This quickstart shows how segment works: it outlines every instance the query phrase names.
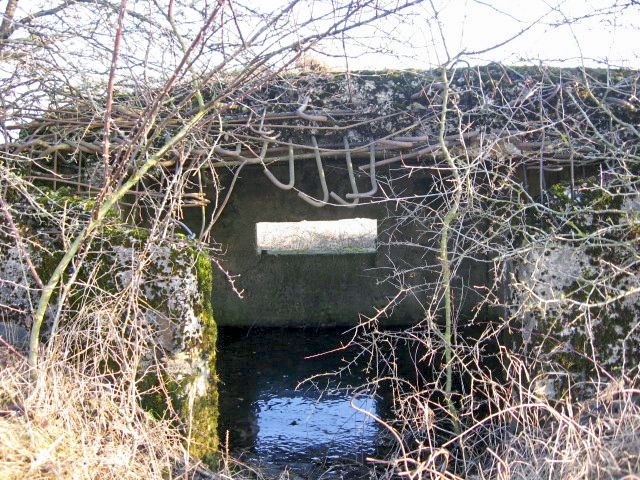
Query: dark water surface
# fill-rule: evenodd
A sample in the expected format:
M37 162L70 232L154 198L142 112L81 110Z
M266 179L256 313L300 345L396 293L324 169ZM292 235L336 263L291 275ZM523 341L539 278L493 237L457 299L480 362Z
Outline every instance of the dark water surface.
M366 383L366 378L362 370L363 365L353 367L339 377L320 375L344 367L355 356L356 350L341 350L325 355L318 354L332 351L347 343L350 337L341 330L287 329L236 329L227 327L220 330L219 339L218 370L220 378L220 434L223 444L228 433L230 451L237 458L250 463L258 463L274 470L290 469L304 478L326 478L359 478L363 471L356 466L362 463L365 456L375 454L381 431L379 424L350 406L355 389ZM380 408L379 401L364 393L355 400L356 405L375 414ZM310 377L319 375L311 382L300 383Z

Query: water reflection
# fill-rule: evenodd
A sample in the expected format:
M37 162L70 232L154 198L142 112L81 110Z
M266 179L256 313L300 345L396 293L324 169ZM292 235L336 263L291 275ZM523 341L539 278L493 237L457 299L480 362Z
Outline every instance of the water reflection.
M324 461L325 457L359 459L374 452L375 439L379 432L379 425L369 417L353 409L350 405L355 388L367 382L365 376L356 365L338 378L320 375L312 382L299 385L306 378L335 370L346 365L351 359L352 352L344 349L329 355L315 356L319 353L333 350L349 339L336 330L258 329L249 330L224 328L220 332L218 368L221 379L220 417L221 439L228 433L232 453L253 461L280 466L291 465L294 469ZM378 408L377 399L362 394L354 402L359 407L375 413Z

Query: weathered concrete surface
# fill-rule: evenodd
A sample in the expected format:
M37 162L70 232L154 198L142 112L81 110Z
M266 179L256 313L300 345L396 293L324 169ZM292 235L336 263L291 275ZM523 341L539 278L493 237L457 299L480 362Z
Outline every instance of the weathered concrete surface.
M93 241L89 252L81 263L73 264L79 270L77 280L66 299L57 332L72 338L81 337L76 329L84 328L93 335L82 348L92 349L104 342L114 340L108 335L111 327L132 343L137 343L137 352L141 355L139 365L140 385L156 386L158 372L164 372L163 379L171 388L172 408L186 421L193 414L193 435L198 446L193 452L204 453L217 448L217 387L214 381L217 330L210 301L212 288L211 262L183 238L176 238L174 243L147 245L149 234L147 230L122 226L115 212ZM90 212L91 200L71 194L66 188L55 191L33 189L33 204L16 202L13 221L20 232L23 248L19 247L4 216L0 215L0 336L19 348L26 350L33 309L41 293L28 266L24 253L26 252L43 282L48 280L64 253L59 227L52 219L64 211L68 222L73 225L73 218ZM60 287L55 293L47 310L42 341L50 340L60 301ZM166 396L162 394L141 392L146 406L161 417L166 413ZM63 277L66 282L70 276L70 267ZM128 309L121 306L134 304L138 307ZM116 300L119 296L126 299L120 303ZM43 210L52 216L42 215Z
M640 196L625 189L615 189L585 180L578 194L571 198L568 185L558 184L548 192L551 207L558 213L554 219L556 225L567 225L553 230L546 218L537 219L538 234L530 238L541 237L539 245L533 243L517 261L510 283L514 312L520 316L523 345L539 367L538 383L543 394L555 397L573 383L579 386L573 393L597 388L588 379L608 380L614 376L632 378L638 374L640 366L640 282L638 228L640 213Z
M220 243L224 252L222 263L231 274L238 275L235 286L244 292L243 298L237 298L221 271L215 272L212 302L216 309L216 320L220 325L303 326L356 325L360 314L371 317L398 293L399 283L404 288L399 305L380 318L383 325L416 323L425 317L425 305L431 301L430 291L426 285L437 280L440 274L440 264L434 252L426 250L425 246L438 240L431 237L423 238L417 226L409 222L401 230L393 229L388 219L392 203L383 202L380 194L355 208L330 205L318 209L298 198L295 191L286 191L276 188L257 166L243 168L229 203L213 231L215 241ZM272 255L258 252L256 244L256 223L313 220L332 220L357 217L378 218L378 247L376 253ZM463 318L470 315L479 297L471 286L489 285L487 264L479 262L466 262L455 282L456 298L465 298L465 303L459 307ZM296 184L302 191L321 197L317 171L313 163L301 162L296 171ZM325 168L328 186L344 197L347 182L343 159L330 160ZM405 196L424 191L433 180L431 175L418 174L402 185ZM276 177L287 180L288 166L281 164L270 168ZM369 177L363 174L358 180L361 191L367 188ZM394 273L395 268L402 269L413 268L412 272ZM390 240L407 244L389 246ZM463 283L467 286L463 297L460 290Z
M207 116L188 142L199 147L190 151L198 162L207 155L225 187L230 184L229 171L245 163L227 209L212 232L226 254L220 261L231 275L237 275L236 288L246 291L243 300L237 298L219 271L213 297L219 322L232 325L327 325L356 323L359 312L370 317L400 291L400 301L381 318L388 324L419 321L434 297L431 287L439 279L440 265L437 257L438 221L424 229L410 216L395 225L387 220L399 206L395 200L424 194L437 178L445 178L447 174L425 172L435 165L446 170L438 137L442 125L448 147L458 159L481 158L488 170L509 165L520 173L531 206L544 189L558 181L555 170L575 168L583 178L600 162L639 154L640 142L634 126L640 121L637 97L638 72L501 66L495 65L449 70L448 112L441 126L443 88L441 71L357 72L308 72L281 77L249 91L239 104ZM379 219L379 246L376 254L324 255L273 257L256 252L255 224L262 221L328 220L358 216ZM296 150L296 189L318 198L322 198L311 145L313 135L321 146L329 188L344 197L349 186L344 160L343 137L348 137L355 161L366 164L370 142L375 145L376 158L394 163L378 168L379 192L354 210L334 205L314 209L297 197L295 190L281 191L263 175L263 160L280 181L288 180L286 160L289 145ZM454 302L461 317L469 316L490 282L484 258L463 263L454 282ZM30 141L28 152L36 158L46 157L47 145ZM167 167L158 178L161 185L176 158L177 149L166 153ZM367 175L359 172L358 185L360 192L369 188ZM403 177L390 191L386 177ZM71 150L63 154L70 165L78 161ZM200 228L199 218L187 220L195 232ZM66 133L70 139L78 136L75 126ZM216 88L202 93L208 99L216 95ZM298 114L305 105L307 117ZM258 156L264 146L266 158ZM132 128L123 123L121 132ZM195 105L185 105L184 114Z
M423 317L442 269L437 255L438 225L421 230L410 217L394 225L386 219L393 217L397 198L411 201L412 195L424 195L438 176L423 170L435 164L446 169L438 143L442 105L441 72L406 72L305 73L266 85L229 116L228 133L221 141L217 166L233 168L245 163L231 200L212 234L225 253L223 264L232 275L239 275L236 286L247 293L241 301L230 290L223 275L218 275L213 299L221 325L354 325L360 313L370 317L399 292L403 300L382 318L386 324L413 323ZM571 159L585 162L578 174L586 175L591 156L581 153L580 147L592 148L588 134L577 129L570 141L552 127L544 131L531 127L562 115L581 126L587 114L590 123L603 132L611 130L610 107L627 122L637 122L638 110L617 94L631 91L635 81L630 72L588 71L589 83L581 70L490 66L449 71L451 108L443 127L449 149L460 159L481 157L494 166L515 165L529 196L535 197L570 171L556 172ZM376 255L272 257L255 253L255 223L266 221L330 220L351 217L367 217L379 219L379 246ZM294 143L297 157L295 189L319 199L322 195L311 148L312 135L322 147L328 187L344 197L350 187L343 157L336 158L346 135L359 165L367 164L369 142L375 143L376 159L393 162L378 168L377 180L381 190L353 210L333 204L317 209L306 204L292 191L280 191L263 174L258 152L267 146L265 162L276 177L285 183L289 178L286 159L288 142ZM454 282L454 305L461 318L470 317L483 289L491 285L484 257L463 263ZM245 124L257 112L264 112L270 139L258 135ZM366 173L357 170L359 192L371 188ZM305 101L310 99L306 112L319 120L302 119L295 111ZM554 164L539 176L539 155ZM637 139L626 136L627 148L638 149ZM394 182L393 193L388 187L388 177L403 178ZM617 81L616 94L605 86ZM240 157L231 153L241 144ZM228 176L221 184L229 185Z

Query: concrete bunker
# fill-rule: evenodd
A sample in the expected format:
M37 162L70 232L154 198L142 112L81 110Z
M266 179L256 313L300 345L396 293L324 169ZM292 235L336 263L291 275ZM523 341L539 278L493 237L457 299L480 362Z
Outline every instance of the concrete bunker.
M424 237L418 224L409 223L401 231L395 228L391 217L393 206L379 193L354 208L331 203L322 208L315 207L297 197L294 192L276 188L258 167L248 166L239 175L228 204L215 227L214 238L223 247L223 267L235 277L234 287L243 294L240 299L225 274L218 269L214 274L215 287L212 299L219 326L354 326L364 316L371 318L404 288L403 297L391 311L381 317L381 323L388 326L409 324L423 319L430 288L439 278L440 266L436 253L429 245L436 239ZM322 235L305 243L297 241L296 234L287 240L291 248L270 248L258 234L258 228L268 224L295 225L336 225L362 218L367 219L369 231L360 244L354 243L343 248L329 248L321 243ZM455 282L459 298L465 299L459 313L470 316L481 295L470 286L487 285L489 280L487 263L466 262ZM329 159L325 161L326 182L344 198L350 187L345 175L343 159ZM317 174L308 162L296 166L296 184L300 190L321 196ZM424 193L430 186L434 178L425 171L400 183L407 195ZM279 178L286 177L286 165L276 164L269 168ZM381 184L394 173L387 168L378 173ZM365 189L369 179L367 174L356 180ZM371 224L376 226L375 236L371 230Z

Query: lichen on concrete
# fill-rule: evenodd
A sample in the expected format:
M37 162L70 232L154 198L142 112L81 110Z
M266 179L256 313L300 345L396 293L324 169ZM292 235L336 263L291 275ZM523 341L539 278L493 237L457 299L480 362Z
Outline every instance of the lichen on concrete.
M149 262L145 265L139 293L144 305L148 305L143 314L154 335L156 344L162 348L165 361L166 376L162 380L167 383L173 406L183 420L191 425L192 446L191 452L199 456L210 455L217 447L217 412L218 398L215 369L215 350L217 332L211 306L211 263L207 256L184 242L174 244L150 246L148 254ZM119 285L123 285L130 280L134 270L138 268L136 260L141 246L135 237L128 236L133 246L113 246L114 275ZM162 413L167 406L163 398L152 397L145 402L154 411ZM159 381L151 379L152 385Z
M163 395L145 392L145 388L165 382L171 395L172 409L180 414L183 422L192 422L193 453L208 454L217 448L217 388L215 380L215 349L217 332L211 304L212 275L210 259L182 237L176 237L162 243L152 242L148 230L122 225L115 211L96 235L82 263L73 264L63 276L63 286L72 273L77 273L77 283L71 290L63 309L71 315L88 302L96 289L108 297L116 297L123 292L134 292L137 304L136 321L149 334L140 373L142 377L139 384L145 405L160 416L164 416L167 405ZM64 227L71 236L77 233L94 205L91 199L76 196L69 190L33 189L34 204L16 202L13 210L21 212L13 218L20 230L24 246L40 278L46 283L65 251L59 219L64 218ZM15 240L5 233L2 243L11 247L0 249L0 304L3 309L3 321L9 321L12 327L28 328L40 292L21 250ZM46 315L42 341L46 342L58 310L59 294L55 293ZM46 212L55 212L57 223ZM65 321L75 322L73 318L65 316ZM155 376L160 371L162 379ZM89 291L85 285L93 285Z
M557 185L548 191L549 206L554 212L554 227L541 217L532 225L539 229L540 243L536 245L534 239L526 255L519 259L511 286L521 323L525 348L537 355L541 372L550 372L559 367L565 369L567 375L582 381L600 375L632 375L637 372L640 361L640 280L637 219L640 202L637 195L622 188L611 188L599 185L593 181L585 181L572 192L567 184ZM557 385L567 385L566 381L553 374ZM549 377L541 373L541 383L548 384Z

